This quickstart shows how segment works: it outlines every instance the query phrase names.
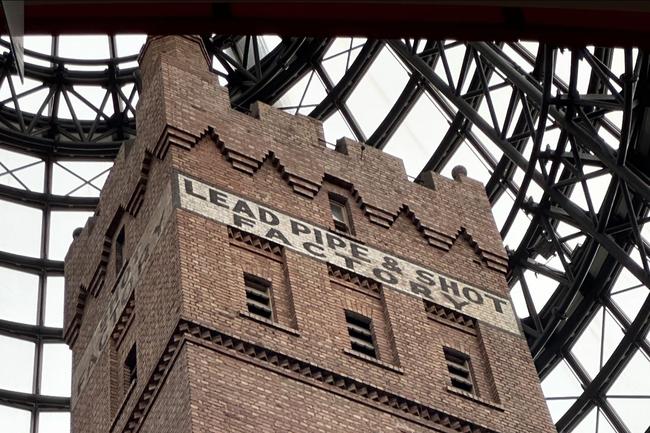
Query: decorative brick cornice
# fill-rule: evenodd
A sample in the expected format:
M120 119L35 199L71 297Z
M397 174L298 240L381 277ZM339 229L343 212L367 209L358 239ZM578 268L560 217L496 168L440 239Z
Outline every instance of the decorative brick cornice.
M126 205L118 205L108 226L104 234L99 260L94 272L88 283L88 292L94 296L98 296L104 285L107 266L112 248L113 237L126 212L135 218L138 214L144 201L149 178L149 174L154 156L151 152L145 151L141 165L140 174ZM77 335L80 324L80 319L86 302L80 305L81 311L74 316L75 319L79 315L79 322L75 321L71 322L67 333ZM97 215L89 219L90 230L94 227ZM124 150L131 152L129 147ZM74 338L69 344L73 344Z
M256 160L236 151L228 149L224 147L222 149L223 154L227 161L231 163L234 168L247 174L252 175L258 170L262 163Z
M81 286L78 293L77 300L75 306L74 314L70 322L70 324L67 328L64 335L64 340L70 347L74 344L79 333L80 328L86 301L88 293L88 291L85 287Z
M508 260L506 256L494 254L494 253L484 250L473 238L471 234L465 227L461 227L457 232L456 236L453 240L454 243L459 237L463 237L467 241L474 251L489 268L506 275L508 267Z
M318 192L321 185L313 182L307 179L288 172L289 171L284 171L283 176L287 181L288 184L293 188L294 192L309 198L314 198Z
M260 160L233 149L228 146L220 137L213 127L209 126L197 136L167 126L164 131L154 151L155 156L162 159L168 150L169 145L173 144L185 149L190 149L205 138L211 139L226 159L237 170L252 176L266 163L271 163L285 181L296 193L308 198L314 198L318 193L322 185L323 179L334 176L327 173L323 173L323 178L316 182L291 172L271 150ZM408 206L403 204L396 213L367 203L352 183L345 181L352 195L370 222L389 229L401 213L406 215L431 246L448 251L451 247L460 233L465 231L465 227L460 227L456 233L446 233L427 226ZM471 241L477 251L490 269L506 274L508 262L504 255L482 249L473 239Z
M399 217L400 214L404 214L413 224L430 245L448 252L453 243L454 237L431 228L425 225L417 216L414 212L410 210L408 206L404 205L400 208L399 214L395 218Z
M238 338L208 327L181 319L157 364L134 404L128 406L133 408L120 431L124 433L135 433L139 431L150 410L184 343L189 340L197 342L208 348L273 371L293 379L302 381L361 403L366 404L394 415L448 433L496 433L490 429L445 413L437 409L351 377L340 374L319 366ZM122 413L118 413L110 430L114 430Z
M130 324L133 320L135 313L135 295L136 294L132 293L130 298L115 326L111 335L111 337L115 343L119 346L119 344L123 338Z
M283 247L277 244L253 234L243 231L231 226L228 226L228 234L230 239L244 244L271 254L278 257L282 257L283 253Z
M328 274L332 277L355 285L361 288L379 295L381 288L381 284L375 280L365 277L332 264L327 263Z
M221 140L215 140L226 160L230 162L234 168L249 175L253 175L266 163L271 164L280 174L285 181L296 193L309 198L314 198L320 189L321 184L289 172L273 152L268 152L263 159L259 161L234 150L229 149Z
M480 249L480 253L485 260L488 267L505 275L508 271L508 259L503 256L494 254L486 250Z
M170 146L173 145L189 150L197 143L201 136L199 136L192 134L169 125L166 125L161 134L152 152L156 157L163 160Z
M153 155L151 152L146 151L141 166L140 175L133 191L126 205L126 211L134 217L136 217L143 203L149 176Z
M425 310L427 313L428 317L435 320L439 320L465 328L469 333L476 334L476 321L475 319L460 312L452 310L441 305L425 300L424 301Z
M110 255L111 245L112 244L111 239L104 237L102 244L102 248L99 262L92 276L88 285L89 291L92 295L96 297L99 293L103 287L106 273L106 269L108 260Z
M363 202L363 200L356 190L354 190L354 196L356 197L361 209L371 222L386 228L390 228L396 217L391 213L376 207Z
M88 286L89 293L96 297L100 292L103 287L106 274L107 265L110 258L112 248L113 238L118 228L122 221L125 211L122 206L118 206L109 225L108 226L104 234L99 262L92 277Z

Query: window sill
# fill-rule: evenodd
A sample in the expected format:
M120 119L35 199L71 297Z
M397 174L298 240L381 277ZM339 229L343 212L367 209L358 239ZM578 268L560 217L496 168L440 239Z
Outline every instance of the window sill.
M240 311L239 315L248 319L252 320L270 327L284 332L294 336L300 336L300 332L294 329L280 324L271 320L266 319L255 315L247 311Z
M488 407L494 409L501 411L505 411L505 408L500 404L486 400L477 396L473 394L453 387L448 385L446 388L449 393L455 394L483 405Z
M405 374L401 368L391 364L381 361L377 359L355 351L351 349L346 348L342 350L346 354L371 363L388 370L400 374Z
M365 245L365 243L364 242L359 240L354 233L347 232L341 231L335 228L329 228L329 232L337 235L359 244L361 245Z

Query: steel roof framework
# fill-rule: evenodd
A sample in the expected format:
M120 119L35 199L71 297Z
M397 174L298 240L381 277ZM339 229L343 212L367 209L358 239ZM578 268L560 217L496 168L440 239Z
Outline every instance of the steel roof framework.
M317 104L300 104L283 108L303 112L323 121L339 111L356 138L382 150L421 96L426 94L450 120L447 132L422 169L441 171L465 141L485 161L491 175L485 189L493 205L506 193L514 197L513 204L500 229L505 238L520 214L526 214L532 220L516 250L509 251L511 287L520 285L528 313L522 322L540 377L544 378L561 361L568 363L584 389L557 423L558 431L569 432L596 406L619 433L631 431L607 400L610 387L637 350L650 359L650 293L635 317L629 317L611 298L613 286L622 270L631 274L644 286L650 287L649 246L640 232L649 219L650 181L647 110L649 61L646 52L624 49L624 72L620 76L612 71L612 48L572 47L568 80L561 79L555 68L560 48L540 43L537 53L529 53L521 43L462 42L427 40L366 40L361 46L350 43L344 77L334 81L322 65L333 39L300 37L283 39L268 55L260 49L258 37L208 35L203 39L230 91L232 106L243 111L255 100L274 104L305 75L316 76L326 89L326 96ZM35 364L32 394L0 390L0 403L32 411L67 410L69 398L42 396L39 389L43 343L62 340L61 330L44 326L43 314L48 276L62 275L63 263L47 257L51 211L63 209L93 210L97 198L52 194L52 169L63 160L112 160L122 142L135 134L135 103L139 86L137 68L130 66L136 56L118 58L113 36L109 38L111 59L86 62L31 52L27 56L47 62L49 67L26 63L25 76L41 84L20 94L14 90L15 73L9 52L0 57L0 83L10 86L10 97L0 103L0 141L2 146L40 158L45 163L43 192L0 185L0 199L42 209L41 256L32 258L0 251L0 265L39 275L37 325L25 325L0 319L0 334L35 342ZM346 102L383 48L391 51L407 70L409 79L391 108L373 132L367 135ZM608 312L626 333L608 359L602 359L598 373L593 378L570 349L598 312ZM524 274L531 270L557 283L557 288L543 308L538 308ZM589 180L603 176L612 176L600 207L594 202ZM40 90L47 93L37 113L21 112L21 99ZM75 90L75 85L94 85L106 90L99 104L93 103ZM590 77L586 91L578 89L578 65L589 65ZM449 49L464 49L462 64L456 72L450 68ZM94 120L84 120L74 111L80 102L96 113ZM498 105L496 94L508 90L509 103ZM583 190L585 205L575 204L575 190ZM514 52L529 65L528 71L508 54ZM557 266L549 266L539 258L557 257ZM622 112L621 124L612 121L609 113ZM11 177L16 169L0 168L0 174ZM62 105L70 112L68 119L58 117ZM32 416L32 432L38 432L38 416ZM95 71L75 71L75 66L95 67ZM603 130L617 141L604 140ZM81 176L84 186L94 181ZM51 51L56 54L56 37ZM494 147L502 153L495 158Z

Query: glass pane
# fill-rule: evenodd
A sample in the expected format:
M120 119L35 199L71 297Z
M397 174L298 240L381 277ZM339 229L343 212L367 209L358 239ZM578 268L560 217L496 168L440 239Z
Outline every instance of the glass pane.
M407 174L411 177L417 177L446 132L446 128L440 128L439 125L446 124L447 120L437 108L427 95L422 95L415 104L385 147L384 151L395 156L402 158Z
M565 361L561 361L544 379L541 384L543 392L546 397L576 397L582 394L583 389L570 368Z
M650 425L647 414L647 410L650 406L650 361L642 350L637 350L626 367L613 384L607 393L607 401L612 405L619 416L627 426L632 433L640 433L645 432Z
M58 54L62 57L77 59L108 59L110 56L108 42L108 36L104 35L64 35L59 37L59 50Z
M47 282L45 316L45 326L54 327L63 327L64 294L64 277L48 277Z
M583 390L573 373L565 361L561 361L541 383L543 392L547 400L550 413L554 422L560 419L575 401L577 397L581 395Z
M582 334L577 340L571 350L576 356L579 361L591 378L595 378L602 367L607 361L623 337L623 333L621 329L611 316L607 310L601 307Z
M42 82L27 78L26 77L23 83L17 75L7 75L0 89L0 98L4 101L9 101L5 105L14 109L18 109L24 112L36 113L43 104L48 94L48 90ZM40 187L43 186L41 181ZM12 86L14 91L12 94Z
M34 325L36 324L36 318L38 294L38 287L39 279L37 275L22 272L3 267L0 267L0 320L6 320Z
M53 177L52 190L53 194L64 195L90 197L94 197L98 196L112 164L107 162L97 162L59 161L53 164ZM89 95L85 95L87 99L91 99Z
M11 354L11 356L0 356L0 389L29 393L32 393L32 385L34 354L34 344L23 340L0 336L0 354Z
M2 224L0 224L0 250L16 254L34 257L40 257L40 243L41 231L42 211L31 207L19 205L8 201L0 200L0 214L2 217Z
M334 220L337 221L345 223L346 222L345 215L345 211L343 206L335 202L331 201L330 200L330 204L332 215Z
M649 293L647 286L640 286L635 288L619 289L615 289L612 291L611 298L614 302L623 312L627 318L631 321L635 319L637 314Z
M355 60L362 48L362 43L355 41L351 38L336 38L333 42L328 50L325 54L322 61L322 65L333 84L337 84Z
M574 433L598 433L596 428L597 422L597 410L593 407L588 414L571 432Z
M39 415L39 422L38 433L70 433L70 415L66 412L41 412Z
M41 388L41 393L45 395L66 396L70 396L71 376L70 372L71 368L71 352L66 344L45 344L43 347L43 358Z
M650 398L630 398L626 399L620 398L608 398L608 401L622 420L632 433L645 433L650 426L650 421L647 416L648 408L650 408Z
M648 360L641 350L637 350L623 371L615 381L607 393L607 396L612 397L634 396L643 397L650 396L650 360Z
M345 103L350 108L366 136L370 136L386 116L401 93L409 77L402 65L388 48L384 48L378 55L363 78L356 87ZM390 77L389 81L385 77Z
M55 260L63 260L72 241L72 233L76 228L84 226L88 217L92 216L92 212L82 211L53 211L51 214L51 220L50 235L48 253L48 258Z
M9 186L15 188L39 192L43 192L44 166L43 161L37 158L8 150L0 148L0 184ZM29 108L21 105L21 109Z
M52 48L52 36L48 35L33 35L27 36L27 34L24 38L24 48L27 50L33 51L44 54L50 55ZM25 62L32 64L38 64L44 66L50 66L49 62L43 60L37 59L26 54L25 57Z
M488 165L482 157L478 153L474 147L466 141L464 141L447 163L443 169L441 174L451 179L452 177L451 173L454 167L461 165L467 169L468 177L482 182L485 184L490 179L491 173Z
M30 423L31 419L29 411L14 408L6 406L0 405L0 425L3 431L14 433L29 433L30 429Z
M528 270L524 270L524 277L528 286L533 303L537 311L541 311L544 306L557 287L558 286L558 282L544 275Z
M575 402L578 399L574 398L566 398L568 399L548 400L546 402L552 419L555 424Z
M282 97L274 106L282 109L292 114L308 114L319 103L325 98L327 92L318 75L313 70L302 78L285 93Z
M517 281L510 290L510 294L514 308L516 313L519 318L525 318L530 316L530 312L528 310L520 281Z
M138 54L147 37L145 34L126 34L122 35L117 35L115 36L117 51L117 55L120 57L128 56Z
M350 129L342 114L338 111L337 111L327 119L323 124L326 143L329 148L334 148L337 140L344 137L352 138L356 137Z

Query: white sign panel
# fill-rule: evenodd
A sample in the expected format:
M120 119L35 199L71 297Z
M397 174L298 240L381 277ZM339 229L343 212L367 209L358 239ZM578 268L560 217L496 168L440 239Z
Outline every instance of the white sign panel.
M117 285L112 293L107 307L92 335L90 340L75 369L72 380L72 403L76 404L78 395L81 393L89 378L99 357L106 345L139 280L147 266L152 252L161 236L165 224L172 210L172 203L171 188L168 184L161 194L161 200L151 216L148 224L126 266Z
M181 207L221 223L235 227L316 259L329 263L380 282L387 287L437 303L513 333L519 334L518 322L509 299L469 285L448 276L371 247L355 242L312 224L268 208L234 194L217 189L201 182L179 174L177 178L178 193Z

